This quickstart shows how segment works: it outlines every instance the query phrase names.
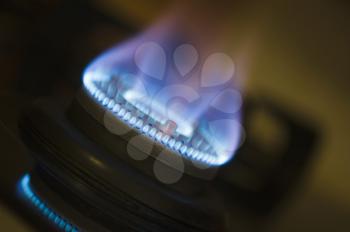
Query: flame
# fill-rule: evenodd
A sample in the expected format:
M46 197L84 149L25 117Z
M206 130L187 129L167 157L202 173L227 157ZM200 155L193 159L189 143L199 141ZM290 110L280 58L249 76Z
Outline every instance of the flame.
M222 165L231 159L240 144L243 129L241 125L241 114L242 98L240 93L237 66L230 55L218 41L223 41L213 36L201 37L203 30L203 23L198 27L184 23L184 19L178 16L168 16L144 32L127 41L108 50L93 61L86 69L83 76L84 87L89 91L91 95L98 99L112 111L116 105L125 107L124 113L130 111L132 116L125 116L136 126L139 119L143 119L138 125L149 126L148 130L140 128L141 133L150 133L152 126L156 128L163 137L158 139L184 156L214 165ZM155 138L155 134L150 136Z

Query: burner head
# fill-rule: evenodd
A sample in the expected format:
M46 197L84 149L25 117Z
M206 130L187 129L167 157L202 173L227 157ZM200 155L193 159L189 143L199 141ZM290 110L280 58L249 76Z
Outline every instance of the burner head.
M95 226L108 230L120 229L124 230L177 231L223 231L225 227L224 216L225 211L215 190L209 185L208 178L211 169L198 170L188 166L182 177L177 183L165 184L155 179L152 170L155 158L151 156L140 162L133 159L127 154L127 140L109 132L95 117L102 108L87 95L83 94L67 108L60 108L58 103L50 100L41 101L29 108L23 115L20 122L20 130L24 141L30 149L32 155L36 158L37 164L32 173L34 182L33 188L39 193L44 202L64 218L68 218L79 229L88 230ZM86 105L79 104L83 99L87 100L97 111L86 110ZM61 199L62 203L57 204L57 199ZM69 213L76 212L76 216Z

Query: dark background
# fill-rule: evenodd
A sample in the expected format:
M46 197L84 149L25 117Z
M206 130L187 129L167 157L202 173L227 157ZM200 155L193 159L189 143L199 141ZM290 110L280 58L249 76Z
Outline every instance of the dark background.
M264 227L258 230L275 231L350 231L350 153L350 125L348 121L350 117L350 69L349 64L350 44L350 4L346 1L265 1L261 3L252 1L248 8L255 14L260 15L257 19L263 33L251 67L250 74L245 84L247 98L255 98L268 97L289 113L317 129L318 135L318 142L315 148L312 162L308 166L302 182L297 190L276 208ZM70 99L80 84L81 74L87 64L102 51L116 43L131 36L139 31L161 12L163 6L157 0L149 1L81 1L57 0L48 1L32 0L14 0L0 3L0 130L1 160L0 181L3 203L0 209L0 224L12 231L31 231L30 226L17 217L6 199L12 190L11 184L16 177L10 174L15 170L25 170L27 163L25 151L16 135L16 118L20 109L32 100L44 96L53 96ZM283 130L276 128L262 117L256 118L254 130L247 133L249 137L259 137L258 141L267 149L274 149L279 146L278 138L284 137ZM6 164L19 164L14 166Z

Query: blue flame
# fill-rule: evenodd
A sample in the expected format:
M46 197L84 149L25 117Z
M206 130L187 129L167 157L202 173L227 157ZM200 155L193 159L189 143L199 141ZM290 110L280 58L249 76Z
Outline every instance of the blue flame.
M65 219L49 207L48 207L46 203L40 199L40 197L35 194L32 189L30 185L30 175L26 173L20 180L18 184L18 188L21 195L25 197L25 199L29 201L41 214L55 225L61 230L63 231L70 232L77 232L79 231L76 226L71 223L67 220Z
M230 109L217 110L212 104L215 97L226 89L232 87L232 81L223 84L219 81L208 82L222 84L211 87L206 86L202 87L197 77L201 76L220 75L220 69L223 75L231 74L232 68L226 69L227 64L221 65L218 59L208 65L206 69L200 69L198 64L191 72L190 78L184 78L174 67L162 60L168 58L163 51L172 51L171 46L167 46L164 50L153 42L145 43L138 38L118 47L111 49L99 57L86 68L83 77L84 87L92 97L118 118L130 126L180 155L188 159L215 166L222 165L231 159L240 142L241 127L226 125L225 122L233 121L240 122L240 110L234 110L241 105L233 100L233 105L227 104L225 97L217 97L216 104L221 101L223 106ZM145 52L144 44L148 44L151 48L150 52ZM219 120L223 119L223 123L211 123ZM218 133L213 135L213 131Z

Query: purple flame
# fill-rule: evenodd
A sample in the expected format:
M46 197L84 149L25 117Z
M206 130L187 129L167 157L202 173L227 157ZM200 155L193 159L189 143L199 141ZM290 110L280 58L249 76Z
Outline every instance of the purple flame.
M200 161L215 165L224 164L232 158L240 143L240 137L242 130L240 124L242 99L240 93L235 87L235 65L230 57L224 53L218 52L211 48L205 47L192 35L184 33L177 34L178 30L172 31L170 25L163 23L161 27L157 26L134 38L107 51L91 63L84 72L84 86L92 96L109 103L124 104L128 108L137 109L133 121L136 125L138 118L147 121L147 125L155 126L164 135L181 142L181 145L170 144L169 146L186 154L193 150L198 151L197 157ZM196 158L191 152L187 157Z

